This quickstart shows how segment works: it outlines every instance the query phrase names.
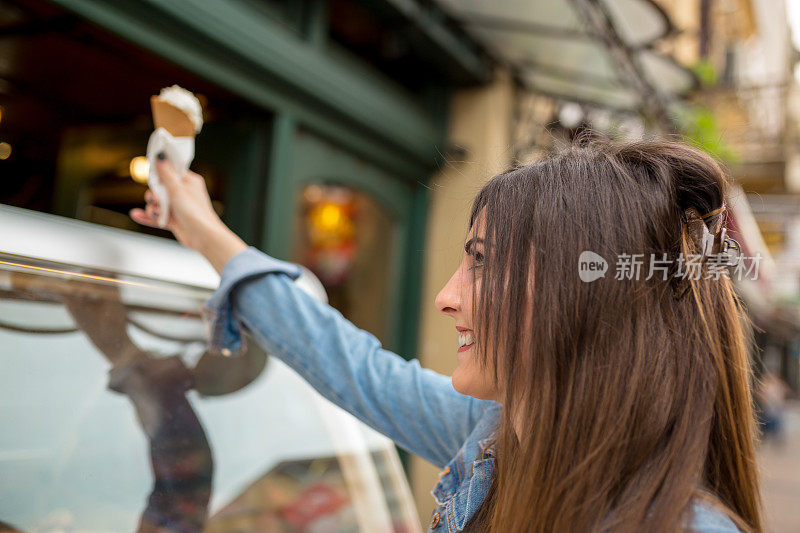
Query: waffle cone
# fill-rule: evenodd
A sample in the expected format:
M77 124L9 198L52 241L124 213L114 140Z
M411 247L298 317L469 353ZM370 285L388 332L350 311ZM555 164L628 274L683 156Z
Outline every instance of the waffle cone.
M168 103L161 100L155 95L151 97L151 106L154 124L155 128L163 127L174 137L195 137L196 134L194 125L188 115L180 109Z

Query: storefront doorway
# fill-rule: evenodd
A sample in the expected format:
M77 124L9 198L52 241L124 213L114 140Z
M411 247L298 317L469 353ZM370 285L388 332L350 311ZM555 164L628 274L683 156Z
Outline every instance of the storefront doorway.
M396 346L402 337L401 288L404 283L402 267L408 235L408 224L413 201L411 188L372 165L349 154L308 132L299 131L295 139L291 168L293 201L288 203L294 212L293 232L291 236L291 258L309 267L323 282L332 304L358 326L374 334L387 346Z

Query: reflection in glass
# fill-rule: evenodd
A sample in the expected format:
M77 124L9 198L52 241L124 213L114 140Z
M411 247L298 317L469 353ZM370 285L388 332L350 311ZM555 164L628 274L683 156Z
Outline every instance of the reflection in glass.
M0 531L165 532L204 531L357 531L362 524L375 523L373 505L366 505L363 480L375 470L371 452L392 449L387 439L337 434L355 419L332 407L282 362L270 359L247 334L245 338L246 354L237 358L206 351L206 332L200 309L210 290L20 258L0 254L0 441ZM412 514L407 514L405 525L394 531L417 531ZM373 501L392 500L389 488L385 494L369 494Z
M282 462L269 472L246 488L241 495L219 512L208 524L206 533L220 533L232 531L277 532L314 531L357 532L358 524L356 515L341 468L335 456L306 460Z

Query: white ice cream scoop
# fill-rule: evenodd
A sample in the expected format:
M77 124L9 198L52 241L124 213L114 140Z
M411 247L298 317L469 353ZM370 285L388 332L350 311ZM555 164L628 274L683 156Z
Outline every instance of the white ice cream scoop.
M203 125L202 108L199 100L191 92L176 85L161 90L158 96L151 96L151 105L155 127L164 127L174 136L194 136L199 133Z

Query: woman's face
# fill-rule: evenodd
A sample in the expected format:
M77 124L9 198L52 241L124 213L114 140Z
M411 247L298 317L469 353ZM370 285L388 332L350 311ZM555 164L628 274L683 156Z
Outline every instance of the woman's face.
M474 342L482 342L474 337L472 320L473 314L473 291L479 295L482 276L482 265L484 250L483 237L484 233L482 220L479 220L473 227L468 235L461 263L445 286L436 297L435 304L438 309L455 320L454 339L458 339L456 355L458 365L452 376L453 386L458 392L481 399L496 400L497 394L492 374L483 370L477 358Z

